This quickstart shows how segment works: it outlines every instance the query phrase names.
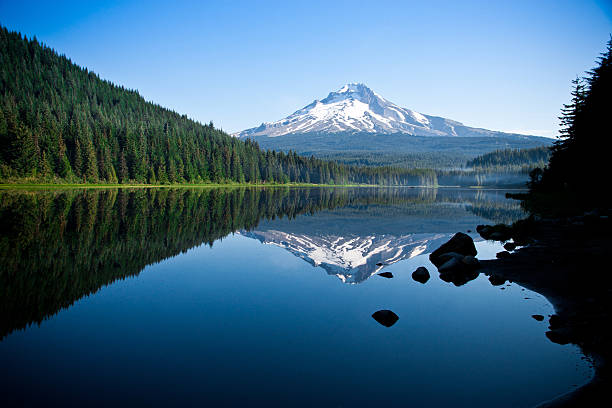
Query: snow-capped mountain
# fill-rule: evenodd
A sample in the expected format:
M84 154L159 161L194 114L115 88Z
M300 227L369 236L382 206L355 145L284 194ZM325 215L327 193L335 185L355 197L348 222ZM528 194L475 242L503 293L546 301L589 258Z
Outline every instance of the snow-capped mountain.
M275 230L258 230L254 231L239 231L241 235L256 239L265 244L280 246L316 267L321 267L330 275L336 276L344 282L353 284L361 282L380 271L385 266L429 252L449 238L450 234L411 234L402 236L382 235L356 236L314 235L291 233Z
M274 137L292 134L317 133L331 133L362 132L387 134L400 133L418 136L493 136L510 135L505 133L467 127L459 122L443 118L419 113L399 106L387 100L363 84L351 83L330 94L324 99L315 101L285 118L275 122L263 123L258 127L245 130L234 135L242 138L262 136Z

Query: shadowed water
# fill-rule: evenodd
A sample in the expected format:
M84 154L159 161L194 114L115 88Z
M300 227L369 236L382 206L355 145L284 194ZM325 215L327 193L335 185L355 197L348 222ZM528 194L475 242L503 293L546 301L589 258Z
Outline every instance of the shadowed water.
M122 189L51 191L0 191L0 392L8 403L75 406L91 405L332 406L529 406L583 384L592 374L575 347L554 345L545 338L546 323L532 319L532 314L550 315L553 309L542 297L510 283L494 287L484 276L476 276L459 286L441 280L426 256L458 231L468 232L481 223L508 222L524 216L516 203L505 199L503 191L369 188L303 189ZM500 245L481 241L472 233L481 259L494 257ZM410 276L419 266L427 267L432 277L423 285Z

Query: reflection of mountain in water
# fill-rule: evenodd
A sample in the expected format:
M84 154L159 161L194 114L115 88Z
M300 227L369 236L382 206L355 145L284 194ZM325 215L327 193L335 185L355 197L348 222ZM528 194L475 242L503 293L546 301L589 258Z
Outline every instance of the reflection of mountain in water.
M257 239L263 243L276 245L307 261L316 267L321 267L326 270L328 274L335 275L345 283L358 283L368 278L383 268L385 264L391 264L401 260L410 258L433 249L446 238L447 234L437 234L433 235L423 234L406 235L397 237L390 235L372 235L363 237L350 235L345 237L335 235L313 236L302 234L292 234L274 230L242 232L245 236Z
M256 239L265 244L276 245L305 260L314 266L323 268L328 274L336 276L346 283L360 283L390 264L432 251L448 240L457 231L466 231L481 223L502 221L510 222L522 216L522 211L516 202L507 201L500 191L448 190L422 190L404 193L413 199L392 201L388 204L348 205L342 208L321 211L315 217L303 215L291 220L276 220L263 222L253 231L240 231L242 235Z
M138 274L144 267L202 244L212 244L233 231L258 229L251 234L266 242L275 242L316 265L325 266L330 273L343 275L347 281L362 281L379 269L375 264L395 262L420 252L426 252L440 244L435 241L458 231L463 231L485 221L467 203L477 204L485 213L509 205L517 211L518 205L507 202L501 192L475 192L471 190L448 190L393 188L306 188L162 189L75 189L63 191L0 191L0 339L14 330L43 320L114 281Z

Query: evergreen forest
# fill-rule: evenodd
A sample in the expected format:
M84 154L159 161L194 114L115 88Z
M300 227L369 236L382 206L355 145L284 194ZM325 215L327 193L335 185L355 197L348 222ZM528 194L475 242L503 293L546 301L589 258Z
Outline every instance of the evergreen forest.
M580 210L596 208L609 209L609 198L602 188L608 183L606 175L610 173L608 163L608 156L612 148L609 120L612 103L612 39L608 42L606 51L599 58L596 67L586 73L584 77L575 79L573 83L572 100L562 109L560 137L553 146L549 164L543 169L536 168L530 174L531 206L536 195L548 197L546 206L557 207L570 200L575 208ZM564 196L562 200L549 198L558 195Z
M146 184L203 183L252 183L377 184L410 185L435 184L435 174L430 171L391 167L360 167L298 155L294 152L278 152L260 149L257 143L251 140L240 141L214 127L212 123L202 124L146 100L137 92L101 79L94 72L78 66L65 56L61 56L37 40L0 27L0 180L5 182L46 183L113 183Z

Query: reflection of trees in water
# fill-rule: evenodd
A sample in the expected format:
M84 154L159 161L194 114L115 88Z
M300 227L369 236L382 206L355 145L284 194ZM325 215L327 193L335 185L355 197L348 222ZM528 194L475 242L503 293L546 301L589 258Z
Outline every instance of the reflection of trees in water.
M98 290L101 286L137 273L147 265L177 254L200 244L213 242L238 229L255 227L260 219L270 219L280 216L293 217L302 212L312 212L346 203L348 195L342 191L321 190L301 191L286 189L142 189L129 190L106 189L102 190L73 190L61 192L0 192L0 337L32 322L39 322L82 297Z
M0 191L0 337L34 322L39 322L81 298L116 280L137 274L147 265L178 254L203 243L209 244L239 229L253 229L263 219L271 220L280 217L293 218L300 214L340 207L367 208L375 204L390 206L411 206L425 214L433 202L466 202L469 195L474 201L474 193L441 192L434 189L355 188L185 189L156 188L152 189L115 189L24 192L20 191Z
M507 191L501 190L484 190L476 189L471 199L466 199L466 209L473 214L486 219L494 223L512 223L523 218L527 215L521 206L519 201L507 199L505 196Z
M501 205L497 202L495 206L487 203L477 205L473 204L468 206L467 209L476 215L491 221L497 224L498 223L510 224L518 220L525 218L526 214L520 206L521 205Z

